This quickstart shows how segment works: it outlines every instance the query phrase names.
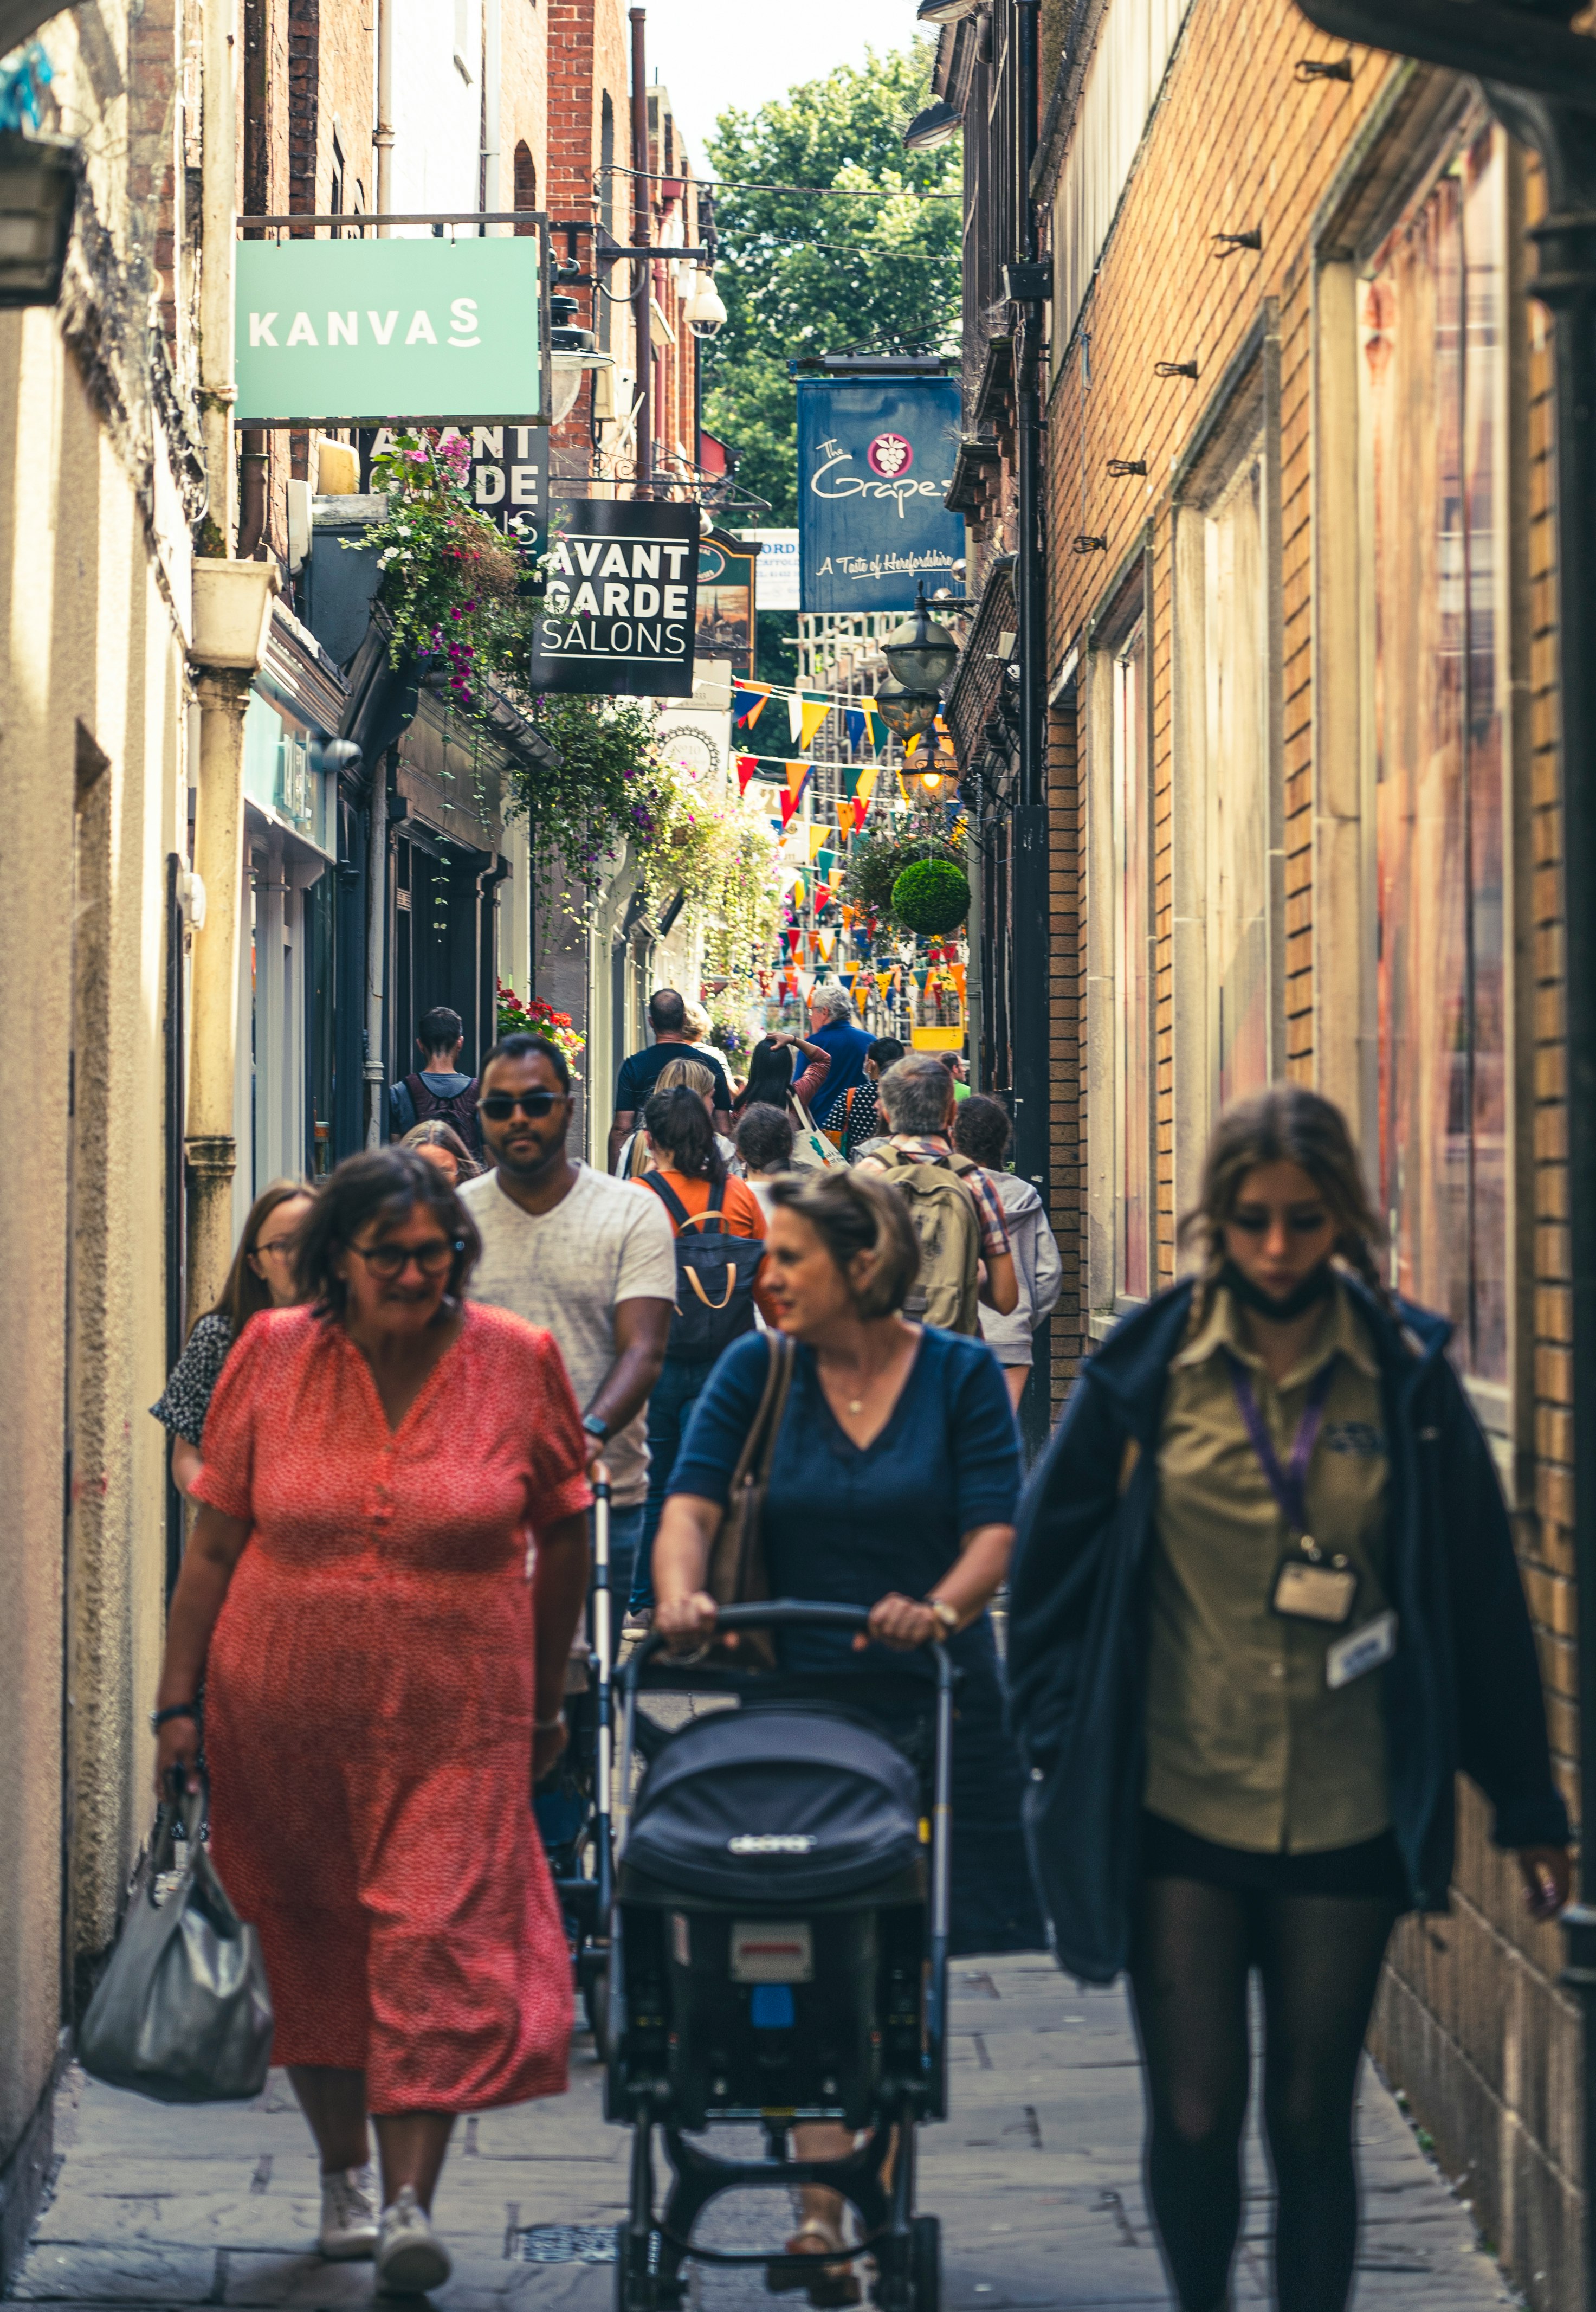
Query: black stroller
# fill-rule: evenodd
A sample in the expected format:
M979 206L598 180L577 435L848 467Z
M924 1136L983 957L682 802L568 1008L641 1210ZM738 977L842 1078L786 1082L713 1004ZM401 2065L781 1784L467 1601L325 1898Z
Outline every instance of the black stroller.
M693 2229L706 2203L729 2189L816 2185L836 2191L857 2211L864 2237L834 2261L873 2255L883 2312L938 2312L940 2244L938 2219L914 2213L916 2125L946 2115L946 1988L948 1924L952 1668L938 1646L932 1812L924 1821L916 1768L872 1721L815 1693L803 1678L661 1664L650 1687L738 1693L743 1707L698 1715L666 1740L643 1776L619 1845L610 1940L606 2117L633 2129L628 2218L617 2235L616 2312L673 2312L685 2299L684 2261L763 2266L774 2286L798 2287L814 2275L814 2260L774 2250L734 2254L694 2244ZM789 1602L724 1609L721 1632L806 1625L857 1633L868 1616L853 1607ZM789 2129L812 2119L870 2132L846 2158L813 2161L788 2157ZM763 2159L720 2159L685 2135L726 2123L762 2125L767 2150ZM641 1674L663 1642L650 1636L626 1665L622 1759L632 1758ZM651 2147L658 2128L674 2176L656 2217Z

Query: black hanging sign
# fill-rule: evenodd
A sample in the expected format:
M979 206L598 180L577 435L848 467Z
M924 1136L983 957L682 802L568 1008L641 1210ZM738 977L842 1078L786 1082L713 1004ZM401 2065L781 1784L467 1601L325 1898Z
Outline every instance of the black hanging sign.
M532 691L685 697L692 694L701 514L695 504L558 499L554 505L545 606L536 622L528 673Z

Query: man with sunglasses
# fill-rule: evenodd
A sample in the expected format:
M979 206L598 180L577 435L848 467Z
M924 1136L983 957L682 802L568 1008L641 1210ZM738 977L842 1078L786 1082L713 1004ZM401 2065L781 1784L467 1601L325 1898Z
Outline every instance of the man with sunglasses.
M505 1307L554 1335L564 1358L591 1444L591 1459L605 1458L612 1481L612 1586L621 1598L628 1597L648 1487L649 1460L642 1414L663 1363L676 1292L676 1245L668 1220L655 1196L568 1157L565 1145L571 1113L569 1068L560 1048L542 1038L520 1032L503 1038L486 1055L480 1079L479 1110L491 1171L459 1189L483 1237L483 1257L470 1288L474 1297Z

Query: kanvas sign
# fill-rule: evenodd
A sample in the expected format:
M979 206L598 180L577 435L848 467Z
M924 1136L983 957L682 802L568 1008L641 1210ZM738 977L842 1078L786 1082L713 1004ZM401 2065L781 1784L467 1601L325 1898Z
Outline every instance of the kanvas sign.
M244 241L235 250L235 423L241 426L434 417L460 421L519 418L545 408L540 323L542 234L519 238Z

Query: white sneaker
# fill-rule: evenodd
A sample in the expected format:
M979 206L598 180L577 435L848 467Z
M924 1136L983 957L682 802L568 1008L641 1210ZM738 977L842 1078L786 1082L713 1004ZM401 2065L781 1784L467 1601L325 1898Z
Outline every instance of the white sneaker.
M452 2268L450 2257L435 2235L412 2186L402 2186L395 2202L381 2212L376 2257L378 2287L392 2294L421 2295L447 2281Z
M372 2175L368 2168L322 2174L322 2208L318 2246L321 2255L330 2260L371 2260L376 2252L379 2232Z

